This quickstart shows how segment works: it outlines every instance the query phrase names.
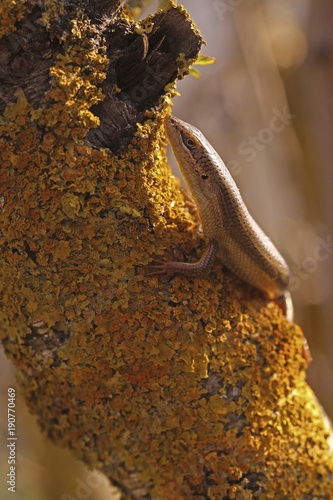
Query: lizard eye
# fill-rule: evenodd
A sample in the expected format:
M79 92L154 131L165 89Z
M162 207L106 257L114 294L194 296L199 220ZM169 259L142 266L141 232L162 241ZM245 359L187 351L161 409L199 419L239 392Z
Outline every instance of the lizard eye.
M193 149L195 146L196 145L194 140L191 138L184 135L183 136L183 141L185 145L186 146L190 149Z
M208 179L208 175L207 174L203 174L202 173L201 178L204 180Z

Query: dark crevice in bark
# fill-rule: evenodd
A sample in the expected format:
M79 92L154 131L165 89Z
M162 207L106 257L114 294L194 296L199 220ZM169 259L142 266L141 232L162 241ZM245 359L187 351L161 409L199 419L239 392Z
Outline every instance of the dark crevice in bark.
M32 9L25 19L17 24L17 29L7 36L0 38L0 113L2 114L7 104L16 100L16 93L18 89L22 89L27 99L32 105L37 107L43 99L45 92L49 87L49 69L55 62L57 53L60 51L60 45L56 39L51 41L45 28L41 23L41 9L37 7Z
M126 24L120 23L116 26L111 25L107 27L104 34L107 42L107 54L110 60L110 64L107 77L102 86L106 98L93 108L93 112L100 117L101 123L100 127L89 132L88 137L93 144L100 147L108 147L114 152L124 149L132 138L135 131L136 122L143 122L145 110L158 105L160 97L164 94L164 86L176 79L178 70L177 58L181 52L186 59L195 58L200 48L201 41L198 36L191 28L190 22L176 9L172 9L166 12L158 14L152 17L153 29L149 34L139 34ZM115 85L121 92L114 93Z
M30 11L21 22L17 23L15 31L0 39L0 112L3 113L7 104L16 100L18 89L22 89L30 104L37 107L43 104L45 93L50 89L50 80L49 69L55 64L57 55L66 51L66 44L61 44L59 40L64 39L63 35L69 33L71 21L83 15L82 8L89 14L94 10L94 17L91 21L100 31L101 39L100 43L106 46L106 52L110 61L106 80L101 84L105 99L93 108L92 112L100 117L100 126L90 131L87 136L87 140L96 147L108 147L115 153L125 149L133 137L137 122L143 122L145 110L158 106L166 84L175 80L182 65L178 60L180 53L184 59L194 59L200 49L201 39L192 28L191 24L179 10L174 8L151 17L151 30L138 30L137 25L126 20L113 17L106 18L106 14L119 14L123 2L106 1L98 2L82 0L66 5L66 12L56 20L50 30L55 36L51 36L41 19L43 12L39 6L30 4Z
M82 0L83 8L92 19L97 19L105 16L110 17L115 16L119 14L126 0Z

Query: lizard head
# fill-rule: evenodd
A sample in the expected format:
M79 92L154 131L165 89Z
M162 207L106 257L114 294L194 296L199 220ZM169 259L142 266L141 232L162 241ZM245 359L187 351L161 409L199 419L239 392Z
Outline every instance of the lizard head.
M204 202L205 199L210 200L215 190L214 186L218 186L224 176L230 177L230 175L219 156L201 132L193 126L175 117L167 117L164 122L166 134L187 185L196 201Z

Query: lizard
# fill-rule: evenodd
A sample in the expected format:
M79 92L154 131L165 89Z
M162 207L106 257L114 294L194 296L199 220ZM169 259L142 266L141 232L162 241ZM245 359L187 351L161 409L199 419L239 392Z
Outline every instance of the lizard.
M286 262L272 242L259 226L248 211L237 186L225 164L218 154L201 132L195 127L175 117L167 116L164 122L166 134L187 186L196 204L207 246L200 259L195 263L168 261L158 261L148 266L150 275L159 275L165 278L178 274L189 276L197 276L206 273L217 259L239 278L260 291L267 299L275 301L281 308L289 321L293 321L293 308L290 294L287 289L290 273Z

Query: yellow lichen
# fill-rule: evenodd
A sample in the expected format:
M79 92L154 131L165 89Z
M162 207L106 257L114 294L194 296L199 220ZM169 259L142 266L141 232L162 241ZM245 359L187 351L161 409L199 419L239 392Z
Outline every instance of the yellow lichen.
M1 118L0 139L2 158L0 186L2 255L0 270L1 334L8 354L19 367L18 377L30 409L37 414L44 431L57 443L67 447L93 467L97 467L120 484L126 484L134 470L137 483L149 488L151 497L159 499L205 497L218 500L222 498L278 498L329 497L332 491L333 458L329 448L328 432L317 403L305 380L306 360L303 355L303 334L298 327L287 322L275 304L266 305L264 299L217 264L207 276L200 278L177 277L166 282L146 275L144 266L159 254L177 260L199 258L205 244L186 205L177 180L171 175L166 160L162 119L169 111L171 94L175 92L171 85L159 111L152 109L146 112L146 121L140 125L128 149L119 158L106 149L95 150L84 142L87 131L98 123L89 108L102 97L96 86L104 78L107 61L94 46L82 45L94 29L85 21L73 23L66 54L59 57L52 71L52 86L42 107L33 109L21 91ZM46 335L32 335L35 321L47 324Z

